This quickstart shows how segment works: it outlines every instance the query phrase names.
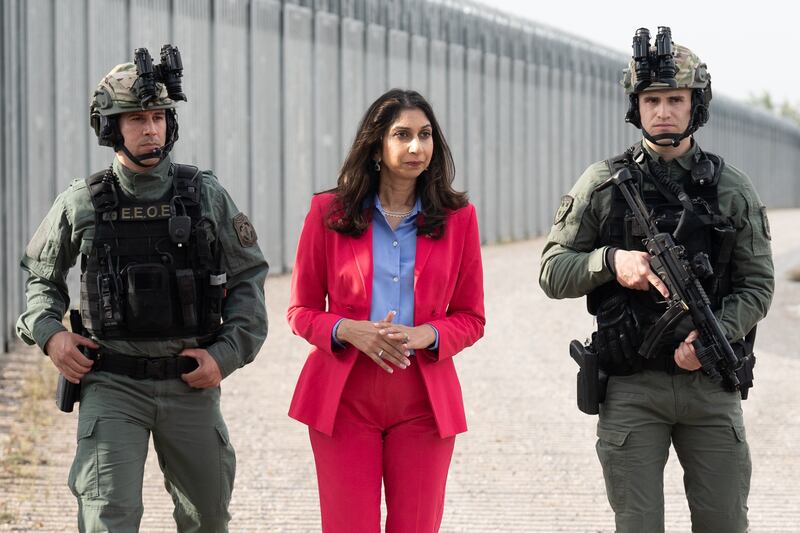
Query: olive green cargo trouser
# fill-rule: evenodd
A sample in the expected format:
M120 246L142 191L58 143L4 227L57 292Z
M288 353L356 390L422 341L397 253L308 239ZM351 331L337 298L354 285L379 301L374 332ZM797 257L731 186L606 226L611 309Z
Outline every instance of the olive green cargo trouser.
M166 486L174 501L174 518L179 532L226 532L229 518L228 508L235 475L235 456L220 410L220 389L193 389L181 380L138 380L105 372L92 372L83 378L78 426L76 455L69 475L69 486L78 499L79 507L78 523L80 532L104 532L121 533L138 531L143 512L142 485L145 461L151 432Z
M615 513L617 533L656 533L664 531L663 473L671 441L684 471L684 484L692 521L692 531L696 533L734 533L747 531L747 499L750 485L751 463L745 432L739 393L726 392L700 372L673 375L657 371L644 371L631 376L615 376L610 378L605 402L601 406L597 432L597 453L603 469L608 499Z

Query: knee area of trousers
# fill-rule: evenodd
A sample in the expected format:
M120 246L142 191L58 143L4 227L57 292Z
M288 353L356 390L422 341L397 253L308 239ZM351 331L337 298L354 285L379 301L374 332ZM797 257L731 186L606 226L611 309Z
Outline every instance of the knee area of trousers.
M194 509L183 507L179 504L176 508L175 517L179 531L192 531L198 533L224 533L228 531L228 526L231 516L226 509L221 509L217 512L210 512L198 513Z
M664 516L663 509L650 509L650 510L638 512L633 511L623 512L615 512L615 529L616 533L664 533Z
M124 532L137 532L143 515L143 506L127 507L111 504L105 500L96 498L88 498L78 497L78 529L82 532L107 531Z
M719 512L693 509L691 510L692 530L695 533L746 533L748 529L747 508L742 508L727 512Z

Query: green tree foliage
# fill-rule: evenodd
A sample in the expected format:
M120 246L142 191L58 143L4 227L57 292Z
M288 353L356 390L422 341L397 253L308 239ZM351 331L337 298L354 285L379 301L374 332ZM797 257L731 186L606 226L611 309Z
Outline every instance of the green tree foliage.
M781 107L779 113L782 116L794 121L795 123L800 124L800 109L796 106L791 105L787 102L784 102Z
M772 97L767 91L763 91L761 95L757 96L751 95L748 103L758 106L775 114L793 121L799 125L800 125L800 105L792 105L789 101L785 101L779 105L774 102Z

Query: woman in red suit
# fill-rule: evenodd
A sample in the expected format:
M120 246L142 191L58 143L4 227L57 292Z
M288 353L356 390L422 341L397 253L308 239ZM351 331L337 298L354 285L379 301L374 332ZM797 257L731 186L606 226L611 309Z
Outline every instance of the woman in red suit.
M446 480L456 434L467 430L461 392L452 357L482 337L485 322L479 232L474 206L452 188L454 169L451 153L429 104L417 92L394 89L375 100L364 117L334 189L314 196L300 237L294 269L288 319L293 331L313 345L296 387L288 415L308 425L317 473L324 533L372 533L380 531L381 482L385 487L387 511L386 533L430 533L438 531L442 516Z

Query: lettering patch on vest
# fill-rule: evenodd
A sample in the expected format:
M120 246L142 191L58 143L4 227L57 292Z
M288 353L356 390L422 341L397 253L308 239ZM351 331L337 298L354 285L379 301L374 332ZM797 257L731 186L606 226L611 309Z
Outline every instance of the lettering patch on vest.
M156 220L170 218L171 215L169 203L157 203L159 204L138 205L119 208L116 213L118 221L137 221Z
M574 200L573 196L566 195L561 198L561 202L559 207L554 217L553 223L554 225L558 224L564 220L569 212L573 204Z
M254 228L247 217L244 213L238 213L233 219L233 226L242 247L252 247L257 241L257 236Z

